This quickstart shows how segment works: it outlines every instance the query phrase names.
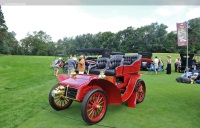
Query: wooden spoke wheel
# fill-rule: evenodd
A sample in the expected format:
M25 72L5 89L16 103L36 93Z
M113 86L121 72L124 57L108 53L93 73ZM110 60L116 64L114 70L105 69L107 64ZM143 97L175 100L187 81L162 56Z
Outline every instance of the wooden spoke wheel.
M144 100L146 92L146 88L145 84L143 80L139 79L136 84L136 87L134 91L136 92L137 98L137 103L140 103Z
M81 112L83 120L88 124L92 125L93 124L100 122L103 118L106 113L107 109L107 106L108 102L107 97L104 91L100 89L95 89L87 93L83 100L82 104L82 108Z
M70 99L65 96L65 92L64 95L62 95L52 96L52 91L56 89L58 86L59 85L55 85L51 90L49 94L49 102L52 108L54 108L56 110L62 110L67 108L72 104L73 100Z

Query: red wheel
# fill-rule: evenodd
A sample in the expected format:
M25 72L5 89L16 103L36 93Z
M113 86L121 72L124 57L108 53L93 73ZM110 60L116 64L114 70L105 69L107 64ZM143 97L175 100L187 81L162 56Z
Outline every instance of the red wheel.
M52 108L54 108L56 110L62 110L67 108L72 104L73 100L67 98L65 94L65 89L60 91L62 92L62 93L55 95L54 96L53 91L58 89L59 86L57 85L55 85L51 90L49 94L49 102Z
M82 104L82 108L81 112L83 120L88 124L92 125L93 124L100 122L103 118L106 113L107 109L107 106L108 102L107 97L104 91L99 89L95 89L87 93L83 100Z
M137 93L137 103L140 103L144 100L146 92L146 87L144 81L139 79L136 84L136 87L134 91Z

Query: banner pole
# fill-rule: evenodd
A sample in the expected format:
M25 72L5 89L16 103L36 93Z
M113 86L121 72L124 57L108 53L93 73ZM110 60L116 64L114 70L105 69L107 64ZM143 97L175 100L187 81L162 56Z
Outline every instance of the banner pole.
M186 28L187 34L187 52L186 65L186 73L187 73L189 69L188 68L188 22L186 20L187 30Z

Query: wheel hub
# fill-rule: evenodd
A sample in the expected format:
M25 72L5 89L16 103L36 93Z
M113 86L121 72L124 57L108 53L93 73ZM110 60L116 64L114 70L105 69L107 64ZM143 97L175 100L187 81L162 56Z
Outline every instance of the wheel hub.
M60 100L65 100L66 97L64 96L60 96Z
M101 108L101 104L100 106L98 102L94 102L92 106L93 109L100 109Z
M102 107L100 105L96 105L96 108L99 109Z

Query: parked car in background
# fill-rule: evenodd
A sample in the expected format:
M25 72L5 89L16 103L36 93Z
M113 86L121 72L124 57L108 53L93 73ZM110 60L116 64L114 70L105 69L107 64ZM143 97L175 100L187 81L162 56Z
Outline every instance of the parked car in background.
M141 68L144 69L150 68L150 66L152 62L152 53L148 52L142 52L137 54L143 55L142 56L141 63Z
M196 70L200 70L200 54L196 54L195 53L194 58L196 61Z
M195 70L193 69L197 70L195 69L200 69L200 61L198 60L196 59L198 59L200 55L192 53L191 53L189 54L188 55L188 67L190 71ZM183 53L180 54L181 61L181 65L179 69L178 68L178 72L182 72L186 71L187 61L187 54Z

